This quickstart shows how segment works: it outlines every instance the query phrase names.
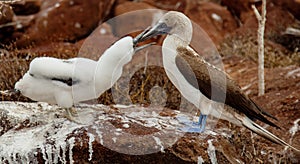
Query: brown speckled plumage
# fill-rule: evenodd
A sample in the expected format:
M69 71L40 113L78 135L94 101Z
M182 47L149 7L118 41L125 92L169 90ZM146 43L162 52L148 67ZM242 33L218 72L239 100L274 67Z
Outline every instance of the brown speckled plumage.
M278 126L264 117L263 114L275 119L277 119L259 107L246 95L242 92L238 84L234 81L224 72L219 69L208 63L200 56L190 48L178 47L177 49L176 64L178 68L188 82L193 86L198 89L208 98L217 102L225 103L237 111L243 113L248 117L253 120L257 119L272 126L280 128Z

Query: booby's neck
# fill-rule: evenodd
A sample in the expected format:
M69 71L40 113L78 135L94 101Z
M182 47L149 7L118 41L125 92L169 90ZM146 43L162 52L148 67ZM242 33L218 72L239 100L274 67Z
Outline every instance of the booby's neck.
M162 48L163 58L168 58L168 56L173 54L174 56L175 54L174 58L177 54L176 51L178 47L187 47L188 45L188 43L177 36L175 35L167 35L167 36L164 41L162 45ZM167 51L169 52L164 52ZM170 52L171 51L173 52Z
M118 41L108 49L103 54L98 61L96 71L95 69L95 73L94 84L95 82L96 95L100 95L101 94L108 89L112 87L115 82L120 78L123 70L123 66L132 60L132 57L135 51L134 52L133 43L133 39L130 37L125 37Z
M176 49L177 51L178 47L182 47L184 48L188 47L189 43L189 41L186 41L181 38L177 35L173 34L171 35L167 35L167 36L164 41L162 46L163 60L164 63L169 61L170 62L169 60L175 60L176 55L179 55L176 53Z
M168 34L163 43L163 47L165 47L176 50L179 47L187 47L189 45L190 41L190 39L188 38L184 38L183 36L176 34Z

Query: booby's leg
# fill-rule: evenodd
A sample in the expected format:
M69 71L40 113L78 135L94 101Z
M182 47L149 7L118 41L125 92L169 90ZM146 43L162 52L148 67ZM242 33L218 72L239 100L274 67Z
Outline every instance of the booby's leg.
M200 126L203 119L203 116L205 115L200 114L198 121L199 122L193 122L193 125L196 126Z
M71 110L70 110L72 115L76 117L78 117L78 113L76 109L77 108L72 107Z
M186 132L193 132L200 133L204 132L206 124L207 115L203 115L201 113L199 117L199 122L197 123L192 124L195 125L193 126L192 126L189 128L188 128ZM195 127L196 124L197 127Z
M73 121L77 122L78 121L74 118L79 116L78 115L78 114L75 108L71 107L72 108L66 108L66 115L65 115L67 119L71 120L69 121Z
M202 115L202 113L199 117L200 131L200 132L204 132L206 124L207 116L208 115Z

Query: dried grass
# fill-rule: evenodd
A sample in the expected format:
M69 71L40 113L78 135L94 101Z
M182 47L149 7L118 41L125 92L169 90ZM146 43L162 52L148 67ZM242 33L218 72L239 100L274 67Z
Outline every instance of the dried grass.
M257 62L258 58L257 53L257 44L256 37L251 35L247 36L235 36L226 38L221 45L219 49L222 56L231 56L233 55L244 56L253 60ZM300 65L300 52L292 52L287 50L283 47L282 46L271 41L266 39L265 46L264 51L265 49L265 67L268 68L281 67L291 65Z

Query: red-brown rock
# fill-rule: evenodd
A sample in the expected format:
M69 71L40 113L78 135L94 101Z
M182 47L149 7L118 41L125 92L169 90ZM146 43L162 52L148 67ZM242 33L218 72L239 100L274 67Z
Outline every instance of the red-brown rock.
M221 3L223 5L227 7L228 7L229 10L235 15L243 21L244 19L244 14L250 11L251 9L252 11L251 6L253 4L255 4L255 0L222 0Z
M62 41L74 41L82 38L89 34L98 25L99 21L103 20L107 16L110 9L114 1L108 0L102 1L102 0L80 1L82 0L64 0L60 1L54 0L44 1L41 5L41 11L36 15L35 22L31 27L24 35L21 39L17 41L17 46L22 47L32 44L40 44L41 42Z
M0 25L10 22L14 19L13 18L14 13L11 7L11 6L4 4L0 4Z
M295 22L295 20L293 16L287 11L277 6L271 5L267 5L266 25L266 29L265 34L266 36L275 35L281 35L281 33L285 31L286 28ZM249 13L242 26L237 30L239 34L245 33L249 34L249 32L256 35L257 30L258 26L258 22L256 17L253 12L249 12Z
M160 9L167 10L174 10L183 12L188 8L193 6L193 5L197 3L195 1L185 0L167 0L169 1L161 0L142 0L142 2L144 2L156 7Z
M288 9L288 11L290 11L299 21L300 19L300 1L298 0L272 0L273 3L286 9Z
M19 1L16 1L13 3L12 4L13 9L16 15L29 15L34 14L38 12L39 12L41 4L41 0L23 0Z
M206 2L204 2L190 8L185 13L191 20L202 28L209 36L213 41L213 42L217 44L222 40L225 35L230 33L237 28L237 24L234 18L231 14L226 8L214 3Z
M117 6L125 2L131 1L129 0L115 0L115 5Z
M9 25L9 23L13 21L14 12L13 11L11 7L11 6L4 4L0 3L0 32L1 30L0 35L0 40L1 40L5 37L9 36L13 31L14 27L13 25Z
M112 29L110 25L106 23L104 23L99 26L87 37L81 40L75 44L79 51L78 52L78 57L82 57L91 59L96 60L98 60L100 56L104 53L105 50L111 46L114 42L118 40L119 39L112 34Z
M219 43L226 34L231 32L238 27L233 17L229 11L225 8L217 4L213 3L189 3L188 8L185 4L185 14L193 21L204 29L215 43ZM128 16L121 20L117 22L114 27L119 29L114 30L117 35L125 34L129 32L134 29L143 29L151 24L155 23L154 19L159 19L163 14L163 10L159 12L149 13L145 11L140 14L128 14ZM160 8L159 4L168 3L175 3L174 1L168 2L167 1L154 3L154 1L145 1L145 3L125 2L121 5L117 6L115 10L115 15L120 15L130 11L141 9L146 9L153 8L152 6L145 4L146 2L152 5L152 4ZM170 9L168 8L162 8L165 9ZM183 2L179 2L183 4Z
M115 14L116 18L112 20L112 26L113 30L117 36L123 36L133 32L136 32L138 30L142 30L151 25L151 24L153 17L156 13L157 12L150 11L147 9L154 9L156 8L148 4L141 2L125 2L115 7Z

